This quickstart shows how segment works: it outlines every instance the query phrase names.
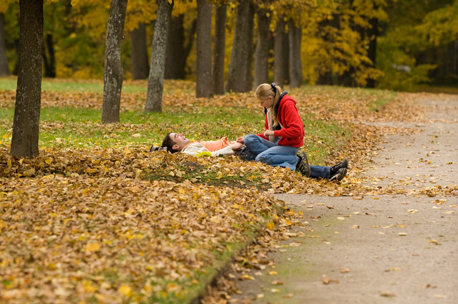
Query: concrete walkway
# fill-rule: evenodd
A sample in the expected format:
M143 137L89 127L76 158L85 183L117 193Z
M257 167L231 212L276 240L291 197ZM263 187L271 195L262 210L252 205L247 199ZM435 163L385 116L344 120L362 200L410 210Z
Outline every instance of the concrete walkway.
M296 228L306 235L283 242L272 256L276 265L275 269L270 268L255 273L256 280L247 280L238 284L243 292L242 296L233 297L230 302L323 304L340 303L413 303L417 304L428 303L458 304L458 206L458 189L448 197L420 195L381 195L358 197L330 197L303 195L276 195L296 211L304 213L309 226ZM420 128L422 132L412 135L391 135L386 137L365 174L366 185L418 190L436 186L458 185L458 101L423 101L429 112L430 122L410 125L399 121L402 126Z

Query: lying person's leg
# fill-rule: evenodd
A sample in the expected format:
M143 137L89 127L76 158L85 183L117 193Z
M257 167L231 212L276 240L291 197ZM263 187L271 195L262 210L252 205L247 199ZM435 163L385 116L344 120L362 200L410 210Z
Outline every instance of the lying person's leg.
M290 168L293 171L295 171L298 160L298 158L296 155L299 149L300 148L296 148L289 146L275 146L268 149L261 153L256 157L256 161L259 161L275 167L275 166L286 167Z
M332 180L336 180L340 181L341 180L346 176L348 165L348 161L346 158L345 160L331 167L315 166L310 165L310 177L315 178L323 178Z

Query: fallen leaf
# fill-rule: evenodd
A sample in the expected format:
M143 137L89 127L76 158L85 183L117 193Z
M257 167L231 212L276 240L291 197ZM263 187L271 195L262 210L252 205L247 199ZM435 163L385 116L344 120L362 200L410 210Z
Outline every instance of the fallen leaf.
M380 294L380 296L385 297L389 297L389 298L397 296L393 293L388 292L384 292Z
M98 243L90 243L86 245L86 252L95 252L100 250L100 244Z

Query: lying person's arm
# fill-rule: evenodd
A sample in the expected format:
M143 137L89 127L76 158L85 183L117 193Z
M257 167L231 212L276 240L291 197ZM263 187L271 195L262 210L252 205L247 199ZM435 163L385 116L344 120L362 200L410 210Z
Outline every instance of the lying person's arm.
M199 153L206 152L210 152L212 156L229 155L233 155L234 153L233 146L235 147L234 145L230 145L222 149L212 152L211 152L207 149L201 144L196 142L189 145L185 147L181 150L181 153L184 153L188 155L195 156Z

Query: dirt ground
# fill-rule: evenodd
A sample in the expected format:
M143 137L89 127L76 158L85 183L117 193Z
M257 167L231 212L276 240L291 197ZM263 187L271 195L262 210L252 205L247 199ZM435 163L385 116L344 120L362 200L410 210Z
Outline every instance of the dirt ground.
M298 212L304 213L307 226L296 228L306 236L290 239L279 245L276 253L272 253L276 268L268 268L254 273L255 280L247 280L237 283L244 294L229 299L233 303L311 303L315 304L348 303L451 303L458 303L458 190L448 197L420 195L382 195L358 197L331 197L284 194L276 196ZM411 124L403 122L393 123L398 126L421 129L419 133L411 135L390 135L385 138L363 176L367 185L418 190L440 186L458 186L458 101L426 101L419 101L428 108L429 122Z

